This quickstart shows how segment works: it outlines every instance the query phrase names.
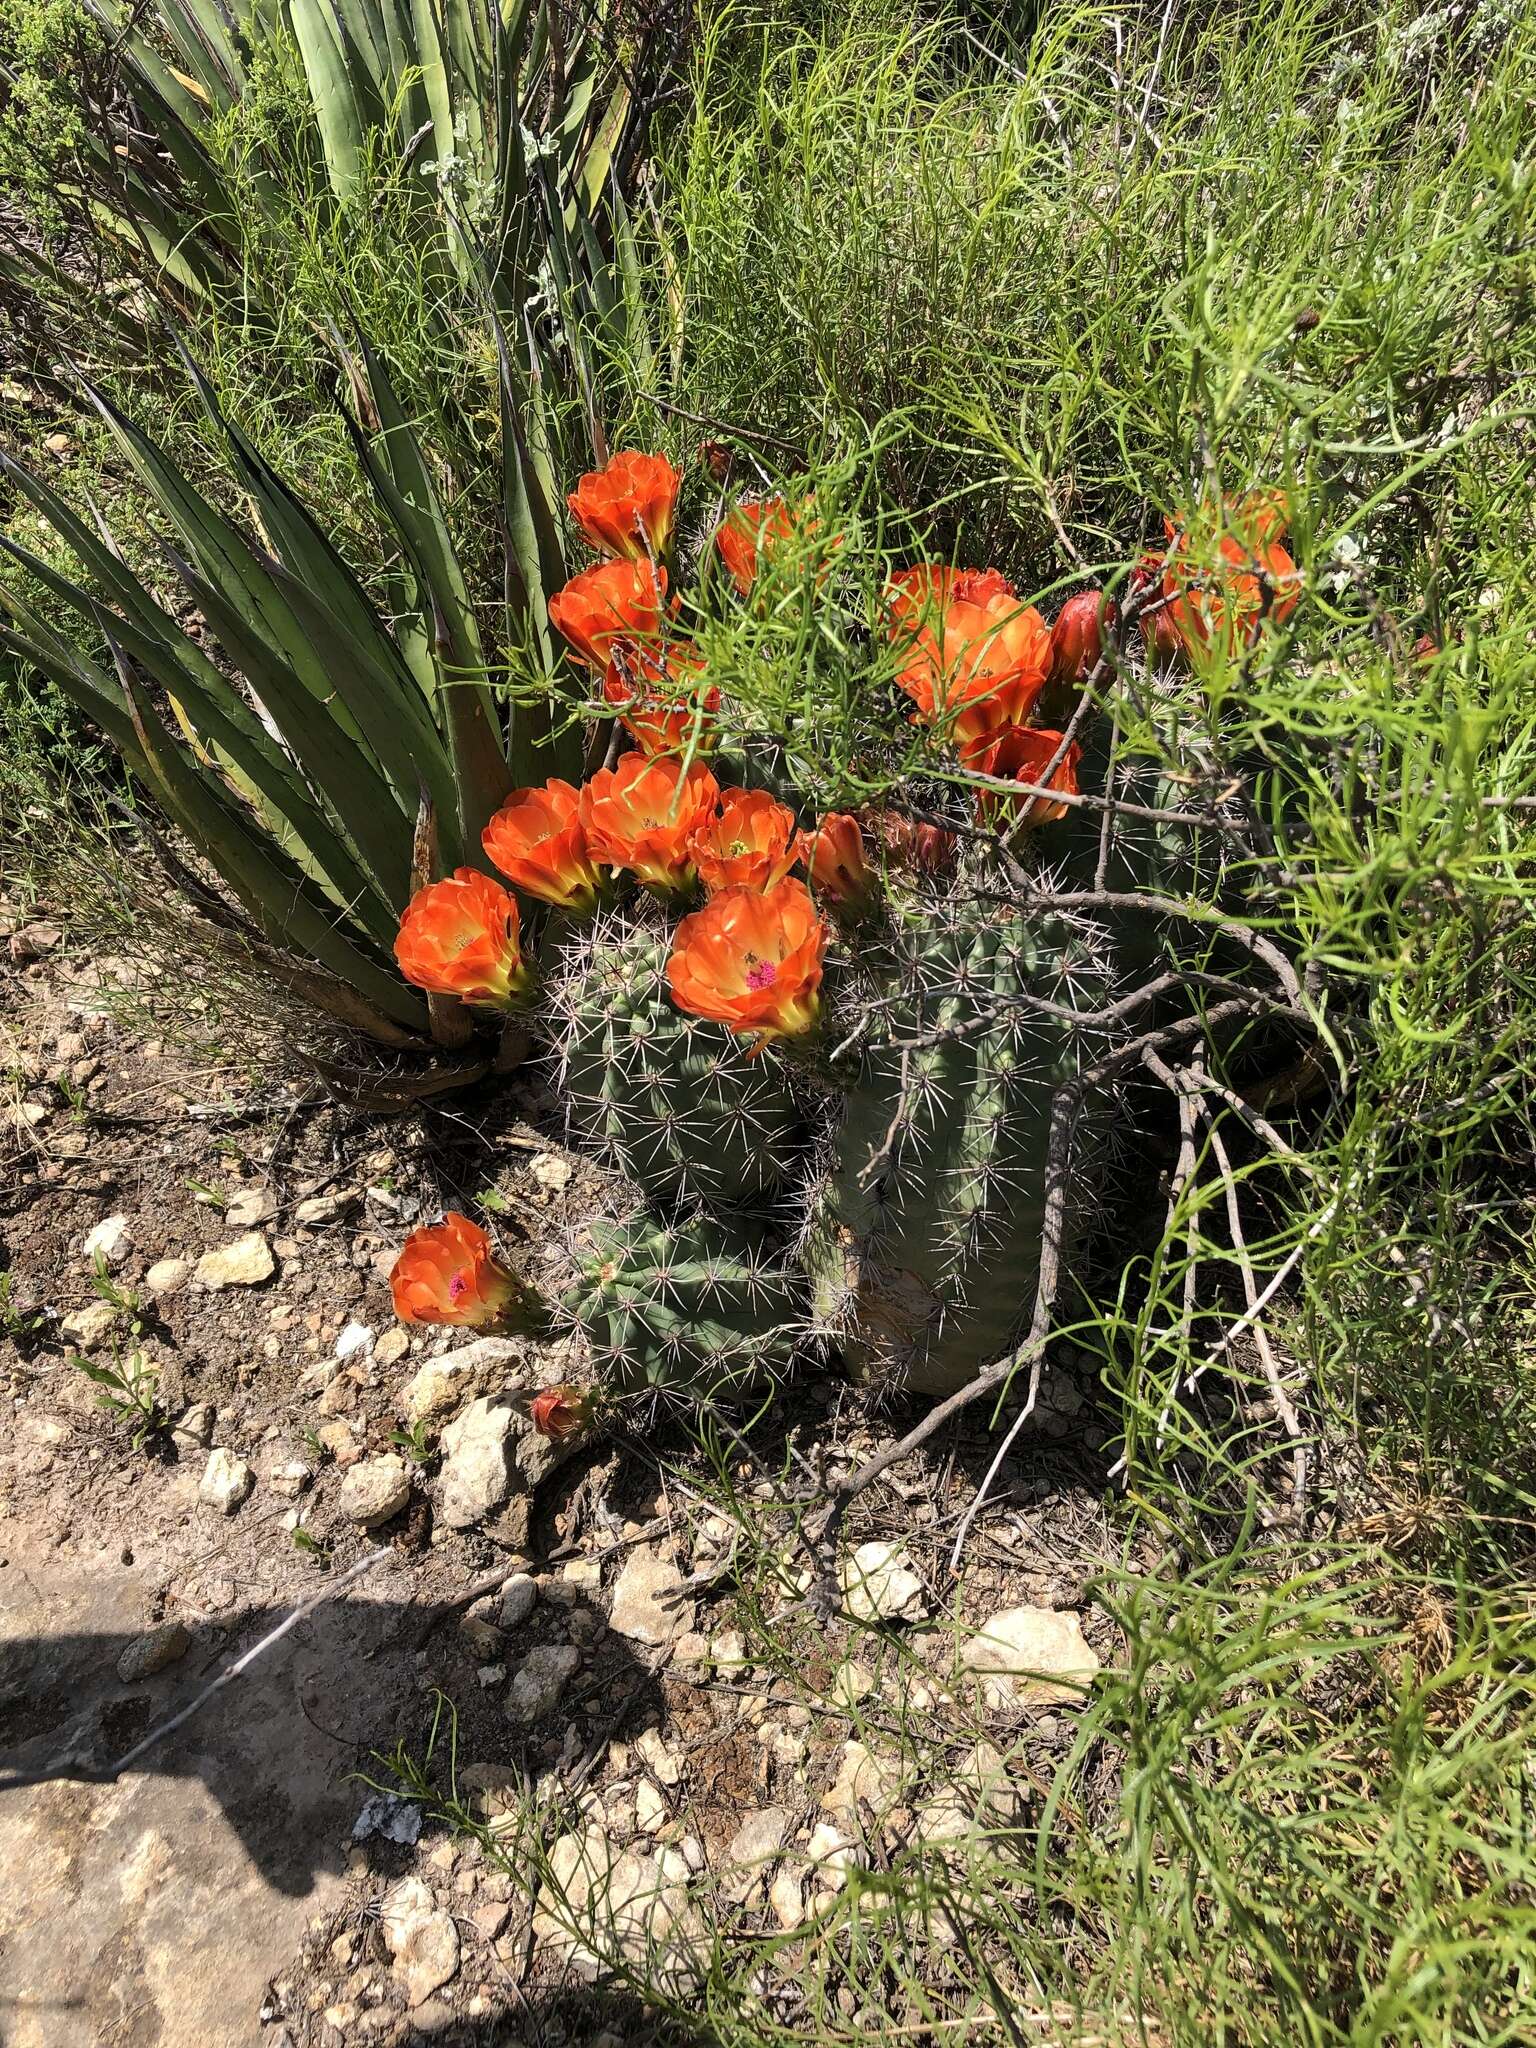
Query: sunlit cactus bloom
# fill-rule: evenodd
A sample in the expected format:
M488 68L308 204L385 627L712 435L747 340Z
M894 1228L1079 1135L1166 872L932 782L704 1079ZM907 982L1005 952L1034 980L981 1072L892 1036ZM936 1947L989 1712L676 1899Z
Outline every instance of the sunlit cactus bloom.
M830 933L803 882L787 878L768 890L727 889L679 923L666 973L674 1002L687 1013L723 1023L737 1033L754 1037L761 1044L780 1037L805 1035L817 1022L824 953Z
M980 774L1031 784L1070 796L1079 794L1077 771L1082 751L1074 741L1063 747L1063 733L1039 728L1009 727L985 743L966 750L963 764ZM1070 807L1042 794L1023 801L989 789L978 794L978 810L984 815L1018 817L1030 828L1065 817ZM1043 779L1049 768L1050 781Z
M415 893L402 918L395 944L395 957L406 980L433 993L458 997L467 1003L512 1008L525 993L531 977L520 951L520 918L516 900L502 885L477 870L463 866L447 879L425 885Z
M1077 593L1065 603L1051 627L1051 681L1058 683L1082 683L1098 663L1102 650L1101 609L1104 628L1113 631L1118 615L1117 605L1098 588Z
M557 908L584 913L595 906L598 877L587 850L578 789L560 779L551 779L542 786L515 791L488 822L481 839L486 856L525 894Z
M549 619L581 660L596 670L605 670L619 641L643 643L658 638L667 583L665 569L646 560L620 559L600 563L575 576L549 600Z
M699 685L704 660L687 642L673 640L664 650L617 643L604 677L604 697L642 750L651 755L683 753L692 745L696 751L708 751L716 738L712 716L721 702L718 688Z
M461 1213L449 1211L440 1223L418 1229L408 1237L389 1275L396 1316L403 1322L487 1329L522 1316L527 1303L523 1287L493 1256L487 1232Z
M1254 494L1238 505L1224 507L1218 527L1208 518L1190 523L1186 530L1165 518L1168 547L1163 564L1163 590L1168 618L1187 651L1223 645L1230 651L1255 637L1265 616L1281 622L1293 611L1300 595L1300 570L1274 536L1283 529L1283 509L1277 510L1273 494Z
M613 455L602 470L583 475L567 500L571 513L592 545L611 557L644 560L663 558L670 545L681 475L664 455L627 450Z
M828 813L812 831L801 834L795 849L805 869L811 891L816 900L848 915L856 915L868 907L874 895L875 877L867 861L863 833L857 819L848 814Z
M1012 586L997 570L958 570L939 564L922 564L896 575L887 591L894 640L910 650L908 662L897 679L925 724L945 723L958 745L977 742L1006 725L1024 722L1052 671L1051 633L1037 609L1020 603Z
M795 864L797 827L794 814L765 791L730 788L722 792L718 812L704 819L692 835L691 846L697 873L710 896L729 888L767 889L783 879Z
M541 1390L529 1404L529 1417L536 1432L557 1441L575 1436L590 1427L597 1407L592 1392L569 1384L564 1384Z
M794 504L778 495L737 504L716 531L715 545L734 583L743 595L751 591L760 570L786 541L810 542L820 530L811 497ZM822 564L818 578L825 576L828 564Z
M628 872L650 886L669 892L690 888L697 878L690 843L695 831L713 811L719 799L719 787L707 768L696 762L685 770L677 758L633 752L623 755L613 769L596 772L581 790L581 817L591 859Z

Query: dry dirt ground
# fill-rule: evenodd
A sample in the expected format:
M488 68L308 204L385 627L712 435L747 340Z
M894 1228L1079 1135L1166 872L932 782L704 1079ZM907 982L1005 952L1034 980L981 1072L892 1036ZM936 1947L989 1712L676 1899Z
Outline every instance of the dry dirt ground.
M556 1278L601 1185L563 1139L537 1075L389 1121L312 1105L206 1070L107 1014L117 963L72 959L58 924L0 898L0 1365L12 1406L0 1458L0 2035L7 2048L337 2048L350 2043L627 2043L676 2038L613 1975L627 1958L686 1986L712 1931L731 1944L795 1932L859 1862L1032 1810L1072 1735L1080 1682L1116 1645L1082 1588L1105 1551L1102 1437L1084 1390L1059 1378L1051 1411L1002 1476L957 1589L944 1571L949 1538L988 1452L980 1427L944 1436L857 1502L848 1541L845 1612L830 1623L807 1613L782 1478L810 1453L853 1459L905 1418L872 1416L838 1380L798 1382L724 1462L764 1540L745 1539L680 1429L648 1417L559 1461L528 1430L520 1405L532 1388L580 1373L569 1339L469 1348L463 1334L401 1329L384 1278L404 1231L450 1204L482 1214L522 1272ZM120 1775L109 1768L282 1622L378 1550L382 1553ZM988 1622L1011 1614L1002 1668L1065 1673L1065 1682L966 1677L984 1743L953 1744L955 1665L1000 1665ZM130 1381L137 1361L149 1416L111 1409L81 1361ZM426 1773L413 1800L378 1804L402 1760Z

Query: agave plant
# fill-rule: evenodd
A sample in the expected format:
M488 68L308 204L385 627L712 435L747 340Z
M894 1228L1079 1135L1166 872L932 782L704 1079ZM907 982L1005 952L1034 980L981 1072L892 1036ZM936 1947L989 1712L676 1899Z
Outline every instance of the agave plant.
M212 131L245 89L252 51L280 28L295 37L311 92L313 165L343 218L370 151L428 152L440 175L423 187L423 232L464 279L493 338L499 405L501 571L490 590L474 588L445 515L434 448L384 362L363 337L332 337L352 402L343 408L385 552L366 585L342 557L322 516L264 459L193 363L186 365L248 518L230 514L227 489L203 489L88 376L78 380L163 526L163 555L196 619L192 631L128 565L104 519L88 520L45 481L1 456L8 478L74 556L74 574L10 539L3 546L24 577L0 582L0 645L51 677L112 739L138 782L240 903L248 936L279 980L384 1043L464 1042L465 1019L402 983L388 955L404 906L431 867L481 861L480 831L512 786L579 768L580 729L557 733L552 698L563 658L549 625L547 598L568 579L555 470L569 465L573 438L603 455L592 333L633 308L633 254L621 191L644 55L611 61L597 27L569 28L550 0L519 0L502 14L459 0L428 8L316 0L225 7L217 0L166 0L112 19L125 85L87 159L83 192L100 229L135 250L162 303L237 288L239 224ZM545 685L506 713L486 680L511 652ZM31 290L46 293L46 272L29 256ZM258 168L274 185L294 167Z

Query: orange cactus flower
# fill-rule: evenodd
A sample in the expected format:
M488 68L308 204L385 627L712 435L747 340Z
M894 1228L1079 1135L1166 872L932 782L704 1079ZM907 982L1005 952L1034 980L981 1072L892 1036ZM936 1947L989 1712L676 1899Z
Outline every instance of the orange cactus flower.
M518 1281L493 1257L487 1232L461 1213L448 1211L441 1223L418 1229L408 1237L390 1273L390 1285L396 1314L402 1322L487 1328L506 1321L523 1308L526 1296Z
M1056 683L1082 683L1098 663L1102 651L1101 606L1104 626L1113 631L1118 618L1118 607L1097 588L1078 592L1064 604L1051 628L1051 680Z
M719 708L719 688L702 689L692 679L703 670L702 656L685 642L674 641L663 651L618 643L604 677L604 696L643 751L650 755L683 753L692 742L697 750L708 750L715 737L711 715Z
M542 1390L531 1401L528 1412L535 1432L557 1441L572 1437L589 1427L595 1411L595 1402L591 1392L567 1383Z
M897 680L926 724L947 721L958 744L976 743L1006 725L1024 722L1051 673L1051 633L1036 608L1020 604L1012 585L996 570L970 571L923 563L895 577L888 591L893 638L911 648L909 661Z
M875 879L866 858L863 834L858 821L849 814L828 813L812 832L800 834L796 850L816 899L852 916L867 908L873 896Z
M807 887L797 879L787 879L766 890L729 888L679 923L667 973L673 1000L684 1012L720 1022L762 1044L775 1037L804 1035L816 1025L828 927L818 914Z
M520 920L517 902L502 885L477 870L463 867L447 878L418 889L403 915L395 943L395 957L405 979L433 993L458 997L468 1003L512 1008L526 991L531 977L520 951Z
M486 856L525 894L558 908L584 913L595 906L598 877L590 859L579 813L579 791L564 781L553 777L544 786L515 791L489 821L481 837Z
M1073 797L1079 792L1077 770L1082 751L1075 741L1067 745L1047 784L1041 780L1062 746L1062 732L1016 726L1007 728L987 742L970 749L963 758L967 767L988 776L1036 785ZM977 810L985 816L994 812L1020 816L1029 827L1065 818L1070 806L1045 796L1033 796L1021 807L1018 800L988 789L979 793Z
M606 555L640 561L664 557L670 544L681 476L664 455L627 451L614 454L601 471L585 474L567 499L568 507L590 543Z
M1163 591L1167 615L1186 651L1224 644L1229 650L1255 637L1266 614L1278 621L1287 618L1299 600L1300 571L1275 536L1284 529L1283 499L1277 509L1274 494L1262 493L1225 508L1220 531L1213 531L1209 520L1184 530L1165 517L1168 548L1163 564Z
M719 813L705 818L693 833L690 845L698 875L710 896L731 888L769 889L787 875L797 859L795 815L765 791L730 788L721 793Z
M549 602L549 619L580 659L595 670L605 669L618 642L644 642L658 637L667 582L665 570L647 560L619 559L598 564L574 576Z
M735 585L744 596L752 589L761 566L770 560L784 542L796 539L809 542L819 530L812 497L793 504L778 495L736 505L716 531L715 544Z
M622 756L613 769L596 772L582 789L580 814L591 858L630 872L650 886L671 892L690 888L697 878L690 843L694 833L713 811L719 799L719 787L707 768L696 762L685 771L677 758L632 752Z

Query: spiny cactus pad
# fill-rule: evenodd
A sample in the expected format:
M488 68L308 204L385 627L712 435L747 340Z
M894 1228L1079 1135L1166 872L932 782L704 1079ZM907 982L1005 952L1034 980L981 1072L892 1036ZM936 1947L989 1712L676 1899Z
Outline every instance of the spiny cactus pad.
M622 1221L604 1220L590 1227L579 1279L564 1299L565 1314L586 1334L600 1378L622 1392L650 1386L704 1397L761 1392L786 1370L805 1321L799 1278L749 1235L697 1217L673 1228L642 1213Z

